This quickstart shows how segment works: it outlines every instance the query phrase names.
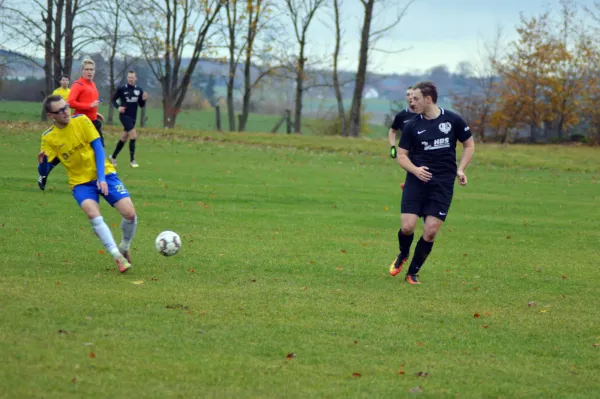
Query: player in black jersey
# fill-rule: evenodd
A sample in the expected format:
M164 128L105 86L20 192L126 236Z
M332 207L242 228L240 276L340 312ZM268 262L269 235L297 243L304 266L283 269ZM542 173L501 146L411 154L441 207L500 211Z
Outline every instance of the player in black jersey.
M140 87L135 84L137 79L135 71L129 71L127 77L127 84L118 88L113 96L112 101L113 106L119 110L119 118L124 128L124 131L113 153L109 159L115 167L117 163L116 159L119 153L122 149L129 138L130 160L130 166L135 168L139 166L135 160L136 140L137 134L135 127L138 105L144 107L148 96L146 92Z
M408 108L402 110L396 115L390 128L388 133L388 137L390 145L390 156L395 159L397 155L396 142L396 135L397 131L402 131L404 127L409 120L416 115L414 108L411 104L412 93L413 87L409 86L407 89L405 98L408 106Z
M398 235L400 253L390 266L389 273L394 276L401 272L404 263L408 260L416 224L419 217L425 217L423 233L416 246L414 254L405 279L411 284L419 284L418 273L431 251L436 234L447 216L453 196L454 180L458 177L459 184L464 187L467 183L467 177L464 172L474 153L475 145L468 125L457 113L437 107L437 87L431 82L422 82L414 86L411 101L418 115L412 119L404 126L399 145L397 159L400 166L407 171L401 206L401 228ZM464 150L458 168L456 162L456 141L462 142Z

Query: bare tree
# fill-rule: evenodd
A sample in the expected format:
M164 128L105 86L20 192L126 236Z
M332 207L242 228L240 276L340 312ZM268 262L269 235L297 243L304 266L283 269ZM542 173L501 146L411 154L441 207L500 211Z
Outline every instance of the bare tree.
M122 81L125 71L139 58L130 56L124 50L124 43L133 36L125 15L127 2L126 0L103 0L100 4L102 8L98 15L100 28L102 33L102 40L104 41L106 50L104 52L107 56L109 71L108 82L109 80L109 98L112 99L118 83ZM114 118L114 107L109 106L107 122L112 125Z
M97 35L92 35L90 26L84 20L87 13L92 10L93 0L48 0L44 2L36 0L5 0L2 9L5 17L0 20L4 28L10 34L12 49L33 48L33 52L29 59L43 69L45 74L45 94L50 93L60 80L61 75L71 75L74 57L88 44L97 39ZM44 65L38 63L33 54L40 49L44 51Z
M195 68L200 58L206 50L210 39L213 25L219 14L224 1L218 0L202 0L198 2L193 0L152 0L140 6L137 2L127 14L127 18L132 26L141 27L145 29L134 29L134 35L141 52L153 74L161 84L162 89L163 123L164 127L171 128L175 126L177 116L186 94ZM191 53L187 50L191 47Z
M243 32L243 24L245 20L244 12L245 8L244 0L232 0L224 2L224 10L226 18L226 31L224 35L225 42L227 43L228 57L228 66L227 89L226 99L228 115L229 131L235 131L236 127L234 101L234 90L237 68L244 46L240 37L240 32Z
M397 26L406 13L410 5L415 0L411 0L404 6L398 6L396 0L360 0L364 8L363 21L361 31L361 40L359 53L359 57L351 108L348 135L354 137L359 136L361 124L362 106L362 98L366 80L368 61L370 51L382 51L375 47L378 40L384 35ZM385 11L387 15L392 10L397 10L396 18L389 24L378 23L375 8L376 3L381 12ZM373 31L371 29L372 25L379 27ZM383 15L378 14L379 18Z
M301 133L301 124L302 112L305 75L305 68L307 60L306 55L307 35L308 29L318 9L324 5L325 0L285 0L289 16L291 20L294 33L298 46L298 53L295 65L295 82L296 86L295 91L294 132Z
M337 102L338 116L340 123L341 136L348 136L347 127L347 121L343 102L343 98L339 80L338 67L339 57L341 49L341 44L342 34L341 23L340 8L343 4L343 0L333 0L335 29L335 43L333 57L333 71L332 69L333 86Z

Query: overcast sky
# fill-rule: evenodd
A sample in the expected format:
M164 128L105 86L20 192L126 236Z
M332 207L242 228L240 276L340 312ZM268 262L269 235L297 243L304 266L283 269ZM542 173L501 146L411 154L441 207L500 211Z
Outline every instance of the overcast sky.
M452 72L460 61L471 61L476 62L478 51L485 39L490 42L494 38L498 26L502 26L506 43L517 37L515 27L519 24L521 11L526 17L536 16L547 10L560 10L559 0L414 0L400 24L380 41L378 47L387 50L409 49L398 54L373 53L372 70L388 73L402 73L426 70L437 65L446 64ZM363 7L358 0L345 0L343 9L345 36L344 51L345 69L355 69L358 56L360 27L362 22ZM310 50L318 54L329 54L333 45L333 29L325 25L331 20L328 16L321 14L311 31ZM378 17L380 21L385 21L386 16L395 16L398 10L392 8L388 8ZM575 0L581 7L586 6L593 8L594 0ZM399 9L406 4L406 0L397 0Z

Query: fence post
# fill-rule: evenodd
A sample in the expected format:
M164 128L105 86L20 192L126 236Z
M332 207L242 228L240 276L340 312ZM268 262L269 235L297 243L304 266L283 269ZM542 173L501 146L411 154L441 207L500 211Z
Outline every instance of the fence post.
M221 106L217 105L215 107L216 125L217 131L221 132L221 118L220 107Z

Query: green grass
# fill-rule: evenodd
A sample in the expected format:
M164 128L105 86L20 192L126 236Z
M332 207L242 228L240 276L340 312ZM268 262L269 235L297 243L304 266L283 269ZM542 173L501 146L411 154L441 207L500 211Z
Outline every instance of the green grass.
M36 123L40 121L41 104L35 102L13 101L0 101L0 121L9 122L16 122L27 121ZM217 130L216 116L214 110L193 110L185 109L178 114L176 124L178 128L195 130L199 129L208 131ZM261 133L270 132L281 119L281 115L271 115L251 113L247 125L247 132ZM159 128L163 126L163 112L160 106L152 107L150 104L146 115L148 119L146 124L147 128ZM304 116L302 125L304 134L315 135L323 125L324 121ZM369 123L365 135L371 137L387 137L388 128L380 125ZM226 110L222 110L221 115L221 124L222 130L227 131L229 127ZM108 119L108 103L103 103L99 110ZM286 133L286 126L284 122L278 129L277 133ZM120 127L118 116L115 112L114 125ZM141 111L138 111L138 119L141 119Z
M118 168L137 208L140 221L133 252L135 267L127 276L118 274L73 200L62 167L52 173L46 193L37 190L35 164L42 126L16 123L0 126L0 192L0 355L0 398L49 398L332 397L591 398L600 396L598 292L598 208L600 172L597 149L580 147L523 147L479 146L466 189L457 187L451 212L421 273L422 285L415 287L387 275L387 267L396 255L402 173L388 155L385 140L325 138L272 135L199 133L157 130L141 135L138 146L140 169ZM183 237L183 250L173 258L160 257L153 248L154 236L169 228ZM119 216L103 202L101 209L117 237ZM107 149L113 150L117 129L109 135ZM118 161L126 163L126 148Z

